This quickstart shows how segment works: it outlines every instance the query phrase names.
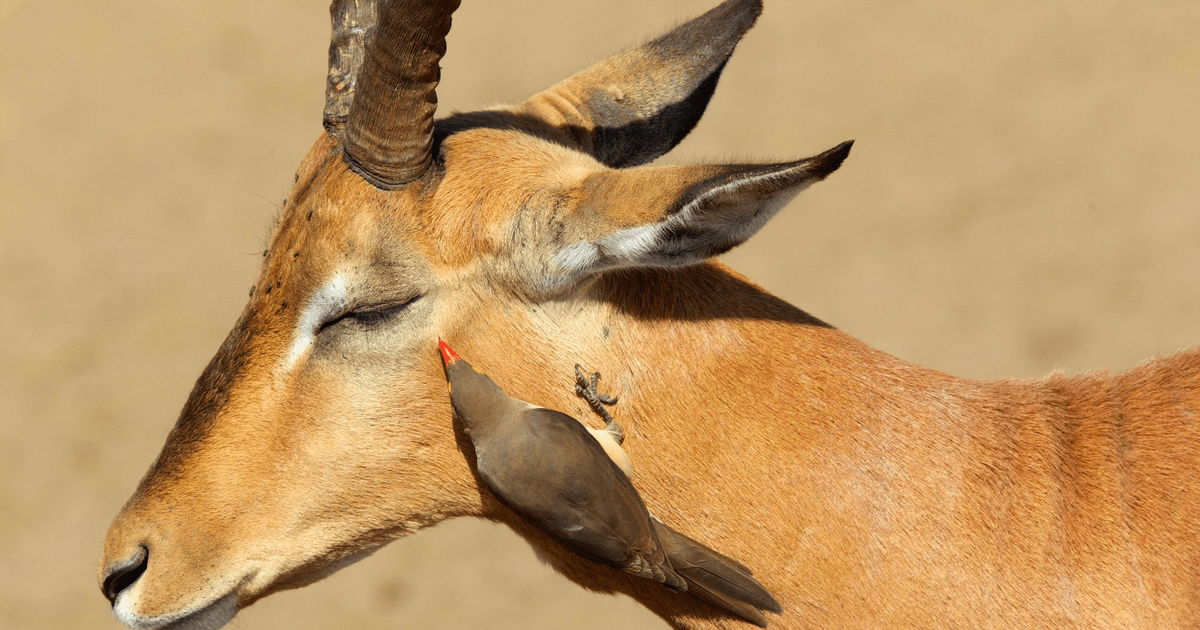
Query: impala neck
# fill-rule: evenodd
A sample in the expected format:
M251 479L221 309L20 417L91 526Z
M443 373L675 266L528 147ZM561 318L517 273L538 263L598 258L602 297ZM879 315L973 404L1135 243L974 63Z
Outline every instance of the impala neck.
M623 385L649 404L664 398L680 402L684 409L660 411L690 423L695 410L704 409L709 419L724 420L718 413L736 414L739 427L796 417L796 405L820 404L820 399L836 390L865 401L876 397L879 382L886 383L888 375L920 382L931 378L943 386L954 380L943 374L915 366L872 348L774 296L719 263L677 270L642 270L613 274L603 279L593 291L612 307L612 337L597 354L607 358L614 373L626 375ZM859 422L859 417L822 418L821 420ZM866 373L884 378L867 384L861 376ZM845 414L858 416L860 410L847 408Z

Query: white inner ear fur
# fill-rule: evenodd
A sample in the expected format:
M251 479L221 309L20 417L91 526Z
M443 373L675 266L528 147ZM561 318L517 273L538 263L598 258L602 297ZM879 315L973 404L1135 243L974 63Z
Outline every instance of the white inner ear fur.
M684 226L696 221L698 209L715 198L727 195L733 198L727 203L740 203L735 197L746 187L785 177L786 170L745 178L713 188L690 202L679 211L662 222L624 229L595 242L581 241L565 248L556 255L554 263L566 272L566 278L560 279L559 283L610 268L641 265L685 265L698 263L707 257L702 246L691 256L656 257L662 249L665 237L672 228ZM798 194L811 185L813 179L803 179L798 183L767 194L752 212L732 218L709 233L703 242L698 242L696 246L744 241L758 231L780 210Z
M301 313L296 325L293 344L285 362L284 369L291 369L312 344L317 331L322 324L342 314L348 305L347 284L344 277L339 273L330 281L317 290Z

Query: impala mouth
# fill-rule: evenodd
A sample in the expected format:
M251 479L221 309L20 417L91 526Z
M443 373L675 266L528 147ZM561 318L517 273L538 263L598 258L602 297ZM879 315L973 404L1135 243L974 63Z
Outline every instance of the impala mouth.
M142 617L130 611L131 603L130 592L127 590L119 594L113 604L114 615L122 623L135 630L216 630L228 624L238 612L237 600L233 593L228 594L199 609L178 614L158 617Z

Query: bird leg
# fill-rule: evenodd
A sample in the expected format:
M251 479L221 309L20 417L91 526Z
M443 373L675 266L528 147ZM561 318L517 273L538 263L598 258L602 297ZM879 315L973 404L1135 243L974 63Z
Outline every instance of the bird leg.
M605 431L615 440L618 445L622 444L624 439L624 433L621 427L604 406L617 404L617 397L598 392L599 371L592 373L590 378L584 373L580 365L575 364L576 379L575 390L578 395L588 402L592 409L606 421Z

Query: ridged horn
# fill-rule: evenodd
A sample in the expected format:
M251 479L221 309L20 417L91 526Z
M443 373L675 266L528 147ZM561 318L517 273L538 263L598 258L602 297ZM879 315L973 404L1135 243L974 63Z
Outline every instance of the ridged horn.
M445 38L451 27L451 14L460 4L459 0L426 1L412 0L386 0L381 2L377 26L367 35L363 65L356 82L344 136L345 158L352 169L378 188L394 189L416 180L427 170L431 160L433 121L437 102L435 90L440 78L439 62L446 50Z
M340 137L347 121L354 95L356 81L364 60L366 38L377 22L377 0L333 0L330 7L332 31L329 53L329 67L326 90L326 102L323 119L324 126L332 135Z

